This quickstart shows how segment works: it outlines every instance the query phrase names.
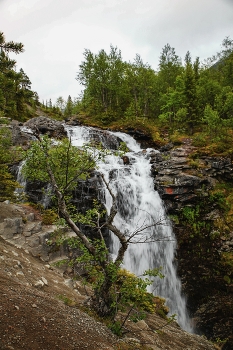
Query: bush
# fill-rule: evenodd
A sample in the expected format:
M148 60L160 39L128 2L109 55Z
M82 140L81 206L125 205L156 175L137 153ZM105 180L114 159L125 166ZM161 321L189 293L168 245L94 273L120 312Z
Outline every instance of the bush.
M45 210L42 215L42 223L46 225L52 225L58 218L57 212L56 214L52 209L47 209L49 210Z

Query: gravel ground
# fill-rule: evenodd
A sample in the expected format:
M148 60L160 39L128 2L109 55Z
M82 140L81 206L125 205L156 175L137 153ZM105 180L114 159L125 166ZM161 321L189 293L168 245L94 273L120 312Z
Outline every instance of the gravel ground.
M49 350L58 349L62 350L83 349L112 349L117 340L111 332L104 326L79 309L85 297L66 286L64 278L55 270L50 270L40 261L30 256L18 249L0 241L0 349L12 349L19 350L23 349L44 350ZM45 285L39 289L34 285L42 278L48 282L48 286ZM73 306L67 306L63 301L67 301Z

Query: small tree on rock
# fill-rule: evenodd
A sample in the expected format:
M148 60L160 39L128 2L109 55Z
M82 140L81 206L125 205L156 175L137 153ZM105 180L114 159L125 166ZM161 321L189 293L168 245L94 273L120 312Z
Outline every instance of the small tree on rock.
M96 201L93 209L88 210L85 215L75 212L70 204L72 191L76 187L78 179L83 179L89 176L89 172L95 167L97 158L100 158L100 152L96 150L91 154L88 148L79 149L71 145L72 144L67 138L55 145L47 136L43 137L37 136L39 140L32 144L26 155L26 163L23 170L24 174L30 180L40 180L48 182L52 185L52 191L55 197L60 218L69 226L76 235L75 238L70 239L69 244L73 247L77 247L82 251L82 255L75 262L83 264L93 280L94 294L91 300L92 305L98 314L102 316L111 315L115 314L121 300L126 304L135 305L140 304L143 308L143 302L147 301L145 304L145 308L153 307L153 294L147 293L146 288L152 282L148 279L144 280L140 278L130 276L131 282L127 285L123 276L119 272L126 251L130 242L134 239L136 234L140 234L147 226L140 227L137 232L127 236L116 227L113 222L117 211L117 207L116 198L105 178L101 175L103 183L107 188L112 198L112 205L108 216L106 213ZM120 241L120 246L115 261L111 260L109 252L102 233L106 228L112 232ZM91 239L84 234L77 225L78 222L90 226L95 227L98 233L98 239ZM151 275L161 275L159 269L148 272ZM157 222L149 226L154 226L162 222ZM147 241L143 236L143 243Z

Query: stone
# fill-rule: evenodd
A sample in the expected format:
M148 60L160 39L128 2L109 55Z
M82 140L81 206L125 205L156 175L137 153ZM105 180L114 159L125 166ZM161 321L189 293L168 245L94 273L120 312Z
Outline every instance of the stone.
M124 337L124 341L127 343L132 344L130 343L134 344L137 343L135 344L140 344L140 340L136 338L134 338Z
M136 325L142 330L147 330L149 327L145 321L143 320L141 320L137 322Z
M12 250L13 255L17 257L20 255L16 252L14 251L13 251Z
M33 247L38 247L40 243L40 240L38 236L31 236L33 237L29 237L27 240L27 242L29 246L30 247L35 248Z
M50 137L61 138L67 136L67 134L64 127L62 122L57 121L44 116L40 116L31 119L24 123L24 127L31 128L34 133L46 134L50 136Z
M128 156L123 156L122 158L124 166L125 165L131 164L130 163L130 161Z
M23 233L25 237L33 235L32 234L40 232L42 229L42 225L41 221L37 222L30 222L25 225Z
M18 271L16 274L17 277L24 277L25 276L23 272L22 271Z
M74 288L72 279L66 279L64 282L65 285L72 289Z
M15 218L6 218L3 223L0 223L0 235L1 235L6 239L12 239L15 234L21 234L23 230L23 222L21 217L17 217Z
M51 269L52 271L52 269L51 265L47 264L44 266L48 269Z
M22 146L25 150L28 149L32 140L35 139L32 133L28 132L27 130L23 130L21 126L18 124L14 124L12 127L12 142L14 146Z
M29 213L26 217L27 221L34 221L35 219L35 214L33 213Z
M36 246L38 247L34 247L30 249L30 253L33 255L31 256L38 257L40 258L42 254L42 246Z
M35 282L34 286L37 288L39 288L39 289L43 287L44 285L43 281L39 280L40 281Z
M47 286L48 286L48 282L47 279L42 276L41 279L43 283Z

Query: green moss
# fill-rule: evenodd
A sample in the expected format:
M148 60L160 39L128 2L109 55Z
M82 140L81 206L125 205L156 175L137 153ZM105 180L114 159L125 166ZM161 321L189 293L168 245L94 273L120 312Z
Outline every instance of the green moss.
M72 307L76 305L76 302L73 300L64 295L60 294L59 296L58 294L58 299L64 302L65 305L70 306Z

